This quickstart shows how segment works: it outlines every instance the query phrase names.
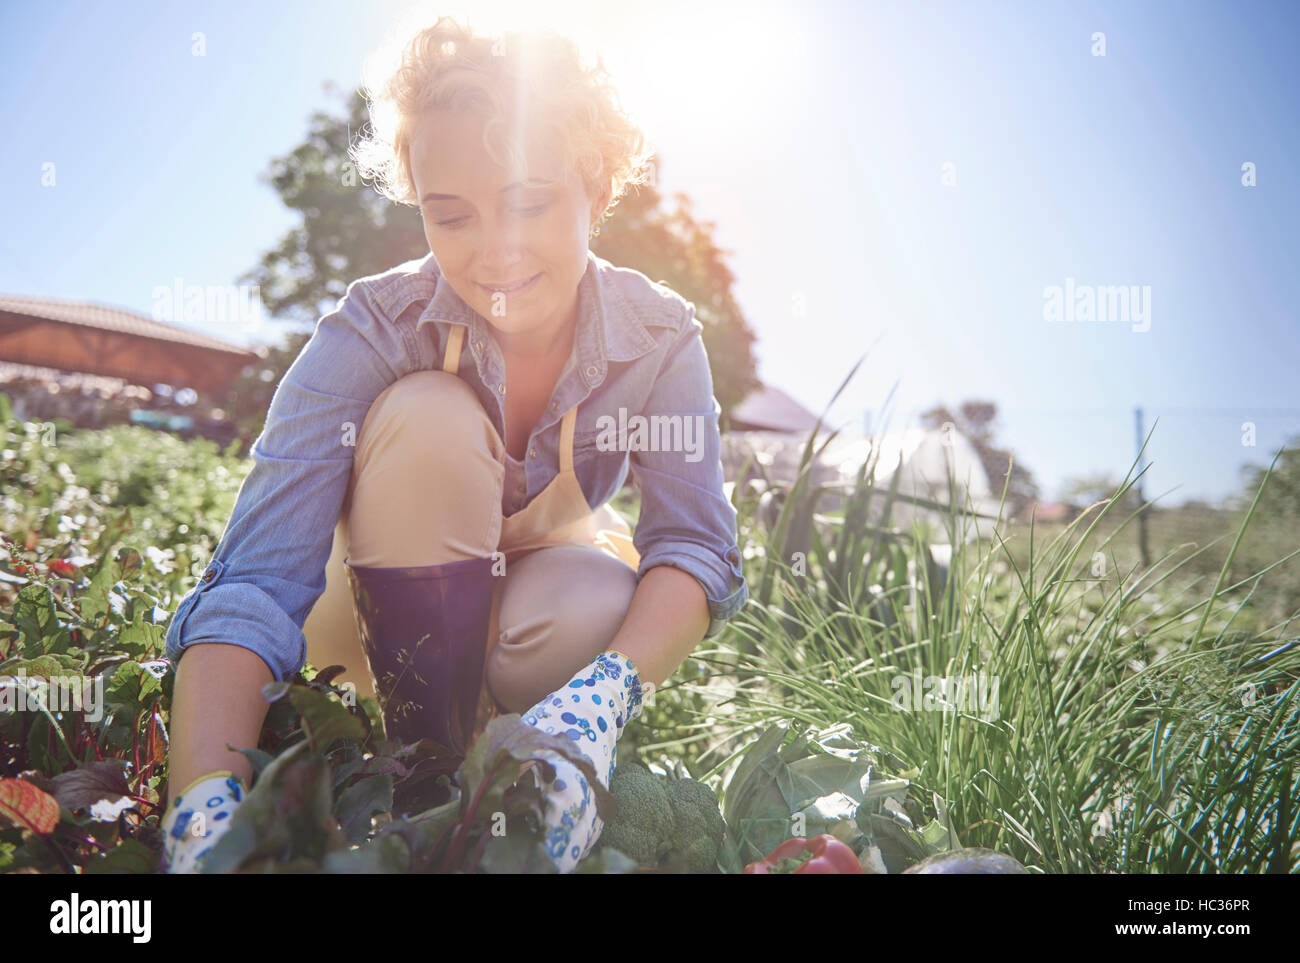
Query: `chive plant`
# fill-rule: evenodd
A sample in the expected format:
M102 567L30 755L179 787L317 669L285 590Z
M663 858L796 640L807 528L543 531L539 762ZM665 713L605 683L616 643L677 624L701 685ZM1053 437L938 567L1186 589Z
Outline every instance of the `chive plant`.
M1211 545L1186 555L1182 545L1145 567L1122 568L1114 551L1120 535L1149 502L1106 531L1135 478L1132 469L1113 497L1092 506L1048 542L1034 530L1015 531L1003 521L1005 486L991 540L965 538L974 508L949 494L947 502L900 495L897 470L887 486L877 486L873 459L863 464L833 514L816 511L831 486L812 484L811 466L835 433L820 443L812 433L793 482L733 490L753 596L724 633L694 654L687 697L673 704L687 716L654 748L689 749L702 778L719 777L765 727L780 720L823 728L848 721L857 737L885 748L916 774L914 788L935 814L942 806L961 845L994 848L1046 872L1293 872L1300 864L1300 835L1294 776L1300 752L1300 645L1283 637L1291 622L1249 626L1243 612L1261 578L1297 552L1234 582L1227 574L1273 468L1264 477L1209 593L1178 580ZM890 509L904 501L942 513L953 553L946 568L934 564L925 525L892 526ZM1011 543L1028 537L1028 558Z

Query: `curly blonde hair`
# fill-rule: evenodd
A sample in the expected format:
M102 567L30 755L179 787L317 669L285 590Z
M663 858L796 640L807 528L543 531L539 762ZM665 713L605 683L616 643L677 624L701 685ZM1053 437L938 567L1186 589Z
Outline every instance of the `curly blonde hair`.
M446 15L413 36L401 51L400 62L382 82L363 87L370 113L369 127L349 152L362 177L373 182L380 194L401 205L419 206L408 161L411 139L421 112L439 107L485 117L484 147L500 164L521 166L522 154L509 120L523 117L558 149L566 168L577 173L591 198L610 198L593 225L593 233L610 215L629 185L646 183L650 178L652 154L641 131L624 113L600 57L594 66L584 67L574 42L548 32L506 32L498 36L478 35Z

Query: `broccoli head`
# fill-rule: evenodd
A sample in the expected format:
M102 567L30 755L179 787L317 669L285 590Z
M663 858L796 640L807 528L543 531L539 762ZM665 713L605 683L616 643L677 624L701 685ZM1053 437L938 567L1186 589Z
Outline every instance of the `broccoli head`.
M669 781L668 794L674 817L674 827L669 852L681 855L688 873L711 873L716 871L716 859L725 835L726 825L720 811L717 796L706 784L690 779Z
M617 806L614 818L605 824L600 839L601 845L615 849L644 866L656 866L667 851L673 831L674 814L665 781L639 764L630 762L616 766L609 788Z
M626 762L616 768L609 788L617 806L614 818L604 825L599 845L617 850L644 867L683 867L687 873L707 873L715 871L717 855L725 833L725 823L720 813L717 797L707 785L690 779L677 780L653 773L638 763Z

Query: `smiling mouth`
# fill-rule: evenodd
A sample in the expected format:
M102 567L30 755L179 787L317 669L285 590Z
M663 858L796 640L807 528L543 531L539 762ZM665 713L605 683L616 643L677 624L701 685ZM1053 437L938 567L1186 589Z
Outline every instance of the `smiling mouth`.
M498 293L509 293L517 291L529 285L541 275L539 273L521 281L508 285L497 285L481 284L480 286L491 292Z

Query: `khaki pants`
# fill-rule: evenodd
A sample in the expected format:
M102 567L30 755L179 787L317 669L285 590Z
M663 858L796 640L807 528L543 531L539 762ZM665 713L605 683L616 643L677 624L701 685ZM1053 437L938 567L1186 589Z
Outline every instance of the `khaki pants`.
M358 435L351 479L326 570L326 589L304 623L308 662L317 667L340 663L348 669L337 681L353 683L361 694L375 695L359 635L343 558L358 566L422 566L490 556L501 547L504 444L470 387L455 375L439 371L420 371L391 384L374 402ZM503 712L522 712L562 685L611 643L626 614L637 585L635 568L617 553L588 542L541 547L509 560L505 574L496 580L485 670L487 690Z

